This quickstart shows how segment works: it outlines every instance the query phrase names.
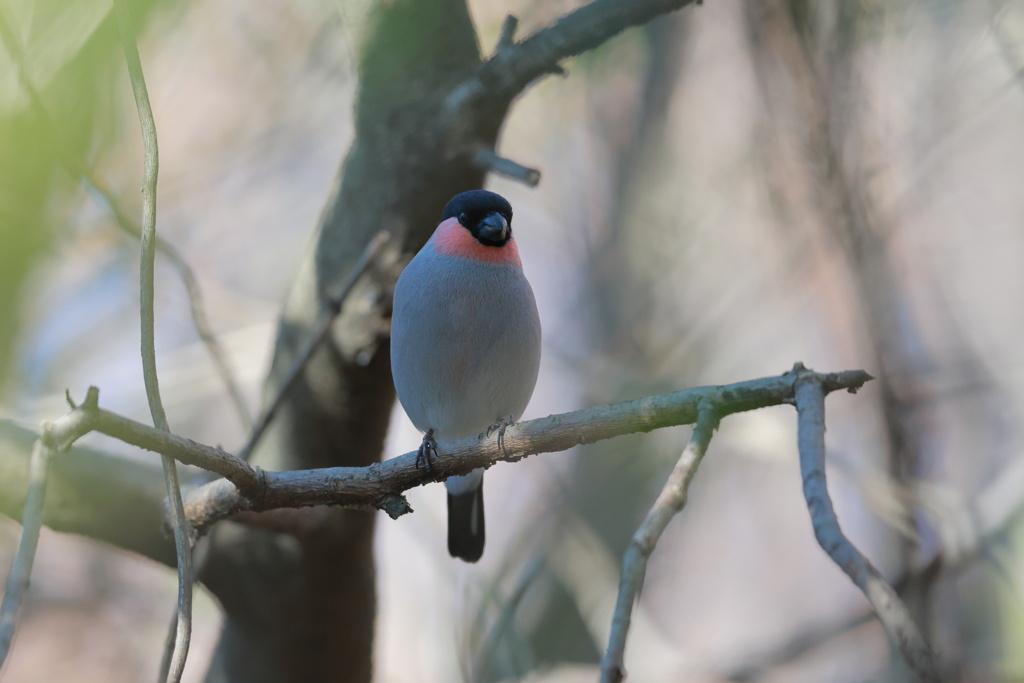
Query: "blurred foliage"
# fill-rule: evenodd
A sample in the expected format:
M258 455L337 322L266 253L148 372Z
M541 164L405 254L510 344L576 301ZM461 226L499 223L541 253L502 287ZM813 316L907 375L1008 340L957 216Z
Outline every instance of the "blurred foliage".
M73 195L65 182L69 170L97 153L113 128L114 79L121 59L118 38L109 0L0 0L0 177L0 371L0 390L10 381L12 349L20 329L19 293L34 264L66 229ZM135 18L145 17L153 5L147 0L133 4Z

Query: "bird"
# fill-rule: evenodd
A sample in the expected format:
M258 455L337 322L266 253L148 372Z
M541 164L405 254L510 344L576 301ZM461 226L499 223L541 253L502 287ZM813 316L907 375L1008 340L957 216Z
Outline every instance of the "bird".
M533 291L524 274L512 228L513 208L503 196L486 190L471 190L456 195L444 206L441 221L424 247L417 253L401 273L394 291L391 325L391 365L397 397L413 424L424 433L418 459L429 471L431 453L436 453L436 442L499 430L499 442L506 428L521 416L530 400L537 381L541 352L541 325ZM482 468L465 475L447 478L448 549L451 556L474 563L482 556L485 540Z

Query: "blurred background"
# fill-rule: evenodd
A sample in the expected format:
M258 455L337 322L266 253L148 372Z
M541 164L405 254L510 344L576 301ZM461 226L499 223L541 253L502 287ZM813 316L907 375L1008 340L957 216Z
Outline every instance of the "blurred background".
M1024 681L1024 582L1018 514L1024 502L1024 303L1024 3L921 0L711 0L633 31L568 64L568 77L545 79L514 105L498 151L545 174L536 190L494 177L489 185L514 205L517 240L540 307L545 339L541 378L526 418L685 388L779 374L799 360L820 371L864 369L879 378L858 394L828 398L829 477L840 520L855 543L896 583L956 681ZM371 0L208 1L138 4L141 51L161 142L158 230L181 258L157 257L157 352L164 398L174 432L233 450L243 443L246 421L197 333L180 265L186 263L250 414L270 359L277 313L351 138L357 61ZM106 407L148 423L138 351L138 241L118 226L110 199L129 217L139 216L142 155L138 125L108 0L0 0L0 416L33 428L64 413L64 389L79 397L95 383ZM445 553L445 498L438 485L409 492L416 514L378 524L377 681L591 681L606 642L622 552L689 437L679 427L495 467L488 474L488 549L479 565L458 564ZM712 443L682 514L672 522L651 560L627 649L626 667L634 681L899 681L908 677L858 591L817 547L801 495L792 408L779 407L726 418ZM30 594L3 681L137 681L155 678L176 588L172 570L86 540L43 531ZM469 0L485 53L493 46L505 15L518 15L524 36L583 3L578 0ZM218 633L218 607L201 595L186 681L201 681ZM385 457L411 451L420 437L398 408ZM9 568L21 526L0 520L0 567ZM131 458L154 458L107 439L85 440Z

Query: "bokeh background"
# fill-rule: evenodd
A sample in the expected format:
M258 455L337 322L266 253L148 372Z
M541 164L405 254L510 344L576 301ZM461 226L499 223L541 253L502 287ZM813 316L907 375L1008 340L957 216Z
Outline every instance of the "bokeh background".
M536 190L494 177L488 186L511 199L524 265L537 295L546 337L541 378L526 418L704 384L719 384L781 373L798 361L823 371L864 368L879 378L858 394L828 398L829 475L840 519L852 539L906 594L911 608L957 681L1024 681L1019 510L1024 503L1024 303L1024 3L1009 1L894 0L707 0L567 63L568 76L540 82L514 105L498 151L545 174ZM252 413L270 358L277 313L353 133L351 114L370 0L211 0L139 4L140 46L161 143L158 230L193 270L208 317ZM143 151L109 1L0 0L6 38L0 62L0 415L33 428L64 413L64 394L98 384L105 407L148 422L138 351L138 243L118 227L101 187L131 216L138 215ZM376 681L592 681L608 634L621 554L689 436L681 427L497 466L488 475L488 550L479 565L456 564L445 553L444 495L438 485L409 492L416 514L379 523ZM627 650L627 668L635 681L889 681L908 677L856 589L816 546L800 490L793 409L781 406L725 419L691 488L690 500L653 555ZM29 597L3 681L139 681L155 677L176 588L172 570L85 540L44 531ZM189 294L173 262L157 258L157 357L171 427L182 435L235 450L244 441L245 424L191 322ZM469 0L486 52L507 13L519 15L524 36L582 3L576 0ZM199 600L187 681L201 681L218 633L218 607L205 594ZM420 439L399 408L394 413L386 457L410 451ZM0 521L0 566L9 567L21 528ZM154 458L99 436L85 441L132 458ZM21 79L30 80L48 114L41 117Z

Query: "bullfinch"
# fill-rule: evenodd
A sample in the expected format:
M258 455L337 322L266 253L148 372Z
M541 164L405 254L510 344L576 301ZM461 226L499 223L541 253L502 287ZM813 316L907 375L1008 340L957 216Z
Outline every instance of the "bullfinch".
M431 238L404 269L395 287L391 333L391 364L398 399L415 426L426 433L420 448L421 461L429 468L431 452L436 442L469 436L499 428L499 438L507 425L520 417L531 397L538 375L541 346L541 328L534 295L524 274L512 229L512 207L506 199L490 191L476 190L455 195L444 208L442 219ZM450 555L472 563L481 557L485 541L482 468L465 475L447 478L448 524L448 548Z

